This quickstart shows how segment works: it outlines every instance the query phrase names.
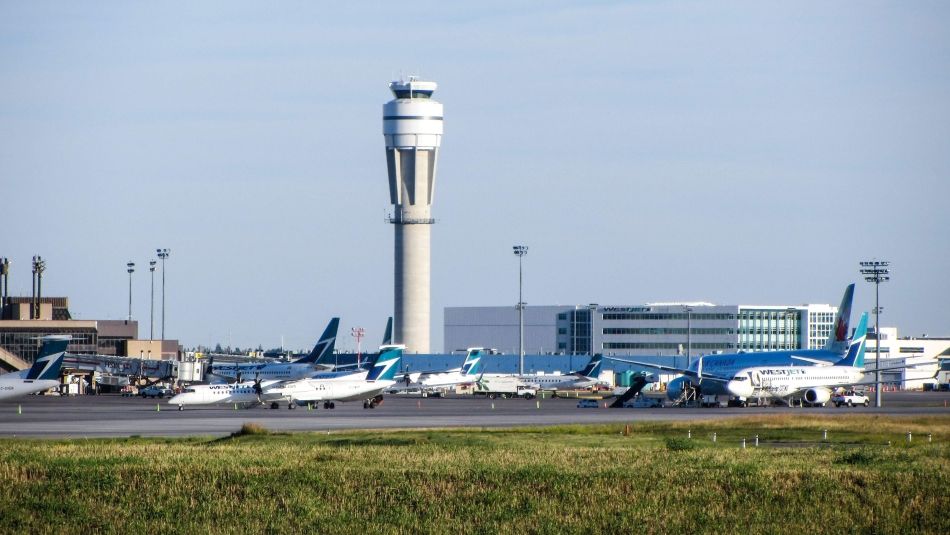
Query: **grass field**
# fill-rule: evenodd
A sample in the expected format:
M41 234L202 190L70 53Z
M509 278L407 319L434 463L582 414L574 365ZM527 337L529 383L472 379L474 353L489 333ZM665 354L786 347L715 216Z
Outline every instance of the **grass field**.
M0 440L0 529L6 533L78 532L177 533L299 533L672 533L949 533L950 524L950 417L927 418L768 416L714 422L630 424L626 434L624 425L580 426L517 429L275 434L251 427L243 435L222 439Z

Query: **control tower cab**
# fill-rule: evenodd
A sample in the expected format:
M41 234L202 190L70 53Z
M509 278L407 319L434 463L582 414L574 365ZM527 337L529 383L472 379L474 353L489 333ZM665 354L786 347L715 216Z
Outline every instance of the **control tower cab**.
M431 98L438 85L434 82L410 78L389 83L394 99L383 105L383 132L385 140L390 197L394 210L390 220L395 229L394 296L394 342L406 345L406 352L425 353L430 352L430 226L434 221L431 216L438 155L443 129L443 105Z

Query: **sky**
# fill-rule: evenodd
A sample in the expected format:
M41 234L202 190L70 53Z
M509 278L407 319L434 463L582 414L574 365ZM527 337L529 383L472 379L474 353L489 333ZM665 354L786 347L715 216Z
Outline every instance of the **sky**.
M437 81L446 119L432 216L432 348L442 349L442 309L447 306L516 305L519 266L510 246L525 243L524 290L528 305L708 301L720 304L837 304L846 284L857 281L856 311L873 308L873 286L860 280L859 260L889 259L893 279L881 287L882 325L898 327L900 335L949 335L950 210L950 4L943 2L482 1L474 5L422 0L413 2L0 2L0 255L12 259L11 294L31 294L30 257L44 257L43 295L69 296L71 313L79 319L125 319L130 285L125 263L133 260L132 314L145 338L149 335L150 280L147 265L159 247L172 250L166 265L166 335L188 345L311 347L331 316L341 316L339 348L354 348L349 329L364 326L367 346L377 344L393 305L393 229L383 221L390 211L381 118L390 80L412 74Z

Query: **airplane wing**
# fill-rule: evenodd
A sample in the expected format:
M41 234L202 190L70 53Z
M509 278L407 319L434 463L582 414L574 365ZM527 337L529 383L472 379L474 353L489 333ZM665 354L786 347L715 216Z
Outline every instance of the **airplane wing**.
M806 357L792 355L791 359L799 360L810 363L816 366L830 366L834 363L827 361L818 359L814 359Z
M729 382L732 378L711 374L703 373L701 367L697 370L686 369L656 364L617 358L616 357L604 356L603 358L658 370L674 372L682 375L701 380L710 380L720 382Z
M695 376L696 372L692 370L656 364L630 360L607 356L602 358L611 360L659 370L673 372L685 375L691 375Z

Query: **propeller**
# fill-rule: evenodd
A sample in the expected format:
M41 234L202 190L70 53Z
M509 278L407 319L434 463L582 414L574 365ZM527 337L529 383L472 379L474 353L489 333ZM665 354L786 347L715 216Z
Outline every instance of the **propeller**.
M489 389L488 384L484 382L483 378L485 372L483 371L475 382L476 388L478 390L487 390Z
M409 367L408 364L405 368L404 373L404 379L405 385L408 389L412 381L411 377L409 373Z

